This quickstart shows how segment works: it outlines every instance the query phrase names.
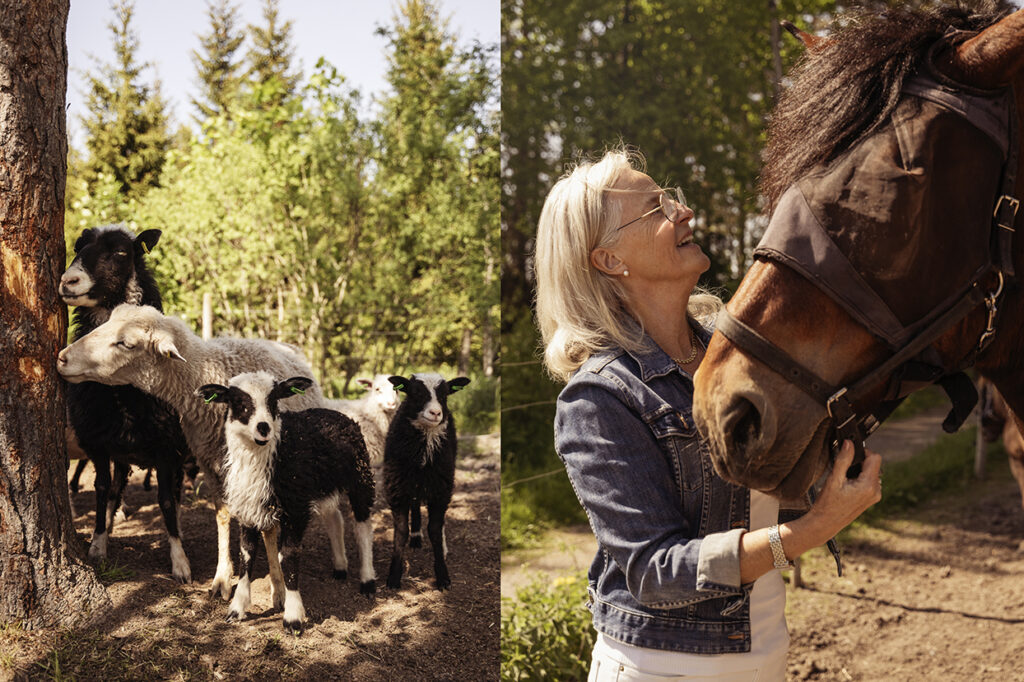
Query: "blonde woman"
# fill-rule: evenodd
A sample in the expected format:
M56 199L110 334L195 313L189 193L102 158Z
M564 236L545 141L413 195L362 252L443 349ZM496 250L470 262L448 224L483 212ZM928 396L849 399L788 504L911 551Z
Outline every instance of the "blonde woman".
M581 163L558 182L547 197L540 220L536 246L537 315L545 346L545 365L552 376L567 383L559 397L555 425L556 448L598 540L599 550L589 572L590 607L598 634L590 674L590 681L689 679L784 681L789 638L784 617L785 589L772 547L790 559L830 538L880 498L880 456L869 451L860 478L848 481L843 474L852 460L852 444L846 443L816 504L802 517L779 525L777 500L719 479L691 418L693 376L700 364L720 301L695 287L711 262L693 239L692 214L678 191L663 189L644 173L640 156L616 149L595 163Z

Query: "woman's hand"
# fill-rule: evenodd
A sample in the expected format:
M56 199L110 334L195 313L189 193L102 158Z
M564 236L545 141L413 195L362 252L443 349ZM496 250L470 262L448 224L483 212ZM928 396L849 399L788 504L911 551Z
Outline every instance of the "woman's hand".
M832 469L814 505L805 515L795 520L778 525L784 553L791 561L812 547L823 545L867 509L881 499L881 455L867 449L860 476L852 480L845 477L854 457L854 447L852 441L843 442ZM750 582L772 569L773 563L767 528L745 533L741 539L740 568L743 582Z

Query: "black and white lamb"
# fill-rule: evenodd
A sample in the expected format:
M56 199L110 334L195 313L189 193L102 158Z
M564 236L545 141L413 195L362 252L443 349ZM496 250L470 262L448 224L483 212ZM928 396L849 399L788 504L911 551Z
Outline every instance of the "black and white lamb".
M239 580L226 620L242 620L251 604L250 581L257 554L259 532L280 524L281 563L286 589L283 618L285 630L300 635L305 613L298 586L299 548L312 514L317 512L334 532L330 533L335 579L348 577L342 515L339 506L341 495L347 493L356 522L355 531L361 558L360 593L375 593L375 577L372 559L373 528L369 520L374 497L374 480L359 424L343 414L331 409L318 408L281 413L277 402L302 394L315 382L302 376L279 381L265 371L234 376L227 385L207 384L195 391L207 404L222 403L229 407L224 429L228 452L224 468L225 499L228 509L241 525Z
M161 399L178 412L189 449L195 454L217 511L218 545L217 569L210 590L228 600L231 590L232 568L229 552L230 514L223 500L222 468L226 449L224 434L225 407L214 409L195 399L195 389L207 383L225 384L237 374L262 370L282 379L294 376L312 376L312 369L300 350L293 346L264 339L217 338L205 341L192 332L186 323L147 306L120 305L111 312L109 320L61 351L57 363L59 373L71 383L94 381L114 386L129 384ZM283 606L285 586L278 561L276 528L264 533L272 584L274 607ZM287 403L286 410L322 407L323 400L319 386L315 385Z
M92 381L68 386L67 403L69 423L80 446L95 468L96 519L88 556L98 560L106 557L108 540L131 465L157 469L158 499L168 534L174 578L182 582L191 582L190 565L181 543L178 515L183 463L189 452L177 413L164 402L131 386L109 386ZM145 262L145 255L155 247L161 234L160 230L147 230L136 236L126 228L117 225L85 229L74 245L76 256L60 281L60 293L65 303L75 306L73 340L80 339L106 321L115 307L122 304L144 305L161 310L161 297L154 279ZM82 459L70 484L75 490L84 463ZM110 471L111 460L115 466L113 480Z
M447 405L448 395L465 387L469 382L468 378L460 377L447 381L438 373L413 374L410 378L392 376L388 380L407 396L398 408L387 435L384 460L384 485L394 524L393 552L387 582L388 587L399 588L404 570L403 548L410 541L409 528L411 519L413 532L411 546L418 547L421 543L420 503L426 503L428 514L427 532L432 547L436 585L440 591L450 587L451 582L446 563L447 548L444 530L444 518L453 494L457 441L455 421Z
M377 374L371 379L357 379L358 383L366 387L367 392L358 399L335 400L327 401L330 408L339 410L353 419L359 424L369 453L371 466L378 467L383 463L386 436L399 402L398 395L387 374Z

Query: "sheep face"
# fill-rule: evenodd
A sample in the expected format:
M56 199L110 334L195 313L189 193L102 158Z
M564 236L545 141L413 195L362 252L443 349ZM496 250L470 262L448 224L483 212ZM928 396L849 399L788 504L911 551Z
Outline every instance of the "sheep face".
M358 382L367 387L373 406L381 412L389 416L393 414L397 408L399 400L397 391L389 380L389 376L385 374L376 374L372 380L363 379L359 379Z
M128 292L127 302L137 305L142 299L142 290L136 278L136 269L142 267L142 257L157 244L161 234L160 230L146 230L136 237L127 229L115 225L85 229L74 245L75 258L60 280L59 292L66 305L89 307L100 306Z
M443 430L448 415L447 398L450 393L461 389L470 382L468 378L460 377L447 381L440 375L435 373L412 374L411 379L393 375L389 380L395 388L406 393L406 400L409 405L406 412L414 426L429 434Z
M314 383L312 379L297 377L278 382L270 373L261 371L237 375L230 380L228 386L206 384L195 392L208 404L223 403L228 406L225 434L230 450L247 450L269 447L275 449L280 437L281 428L279 400L301 394Z
M163 322L164 316L153 307L122 304L115 308L106 322L61 351L58 357L58 371L68 381L74 383L93 381L110 385L122 385L131 384L156 362L185 361L178 350L171 330Z

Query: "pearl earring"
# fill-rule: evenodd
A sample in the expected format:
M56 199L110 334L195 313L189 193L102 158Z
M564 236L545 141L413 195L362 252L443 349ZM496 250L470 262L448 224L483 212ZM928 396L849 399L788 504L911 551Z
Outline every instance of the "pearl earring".
M629 272L627 268L623 272L623 276L626 277L628 277L629 276Z

